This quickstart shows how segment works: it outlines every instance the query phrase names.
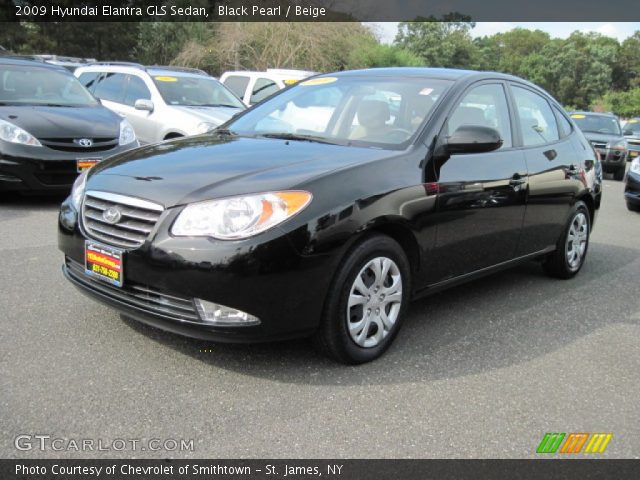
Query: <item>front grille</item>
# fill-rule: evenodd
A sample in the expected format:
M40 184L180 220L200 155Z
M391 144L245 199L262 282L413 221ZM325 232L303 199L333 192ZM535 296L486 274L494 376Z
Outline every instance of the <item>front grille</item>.
M106 151L118 146L119 140L120 139L111 137L109 138L90 138L92 145L88 147L82 146L77 142L81 139L71 138L39 138L40 143L49 148L60 151L81 153L82 152L95 152Z
M176 320L200 322L200 319L192 299L162 293L148 286L126 283L123 287L119 288L86 275L84 265L66 257L65 262L69 275L78 283L86 288L137 309L153 314L159 314Z
M162 206L152 202L122 195L105 192L90 191L85 194L82 210L82 223L87 235L102 242L119 247L128 248L136 248L141 246L153 230L160 216L164 210ZM110 223L102 216L107 209L111 212L118 211L121 217L115 223Z

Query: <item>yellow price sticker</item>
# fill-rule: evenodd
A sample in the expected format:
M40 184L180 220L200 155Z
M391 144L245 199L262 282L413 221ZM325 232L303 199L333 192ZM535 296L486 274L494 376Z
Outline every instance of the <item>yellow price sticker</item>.
M155 80L163 82L176 82L179 80L175 77L167 76L157 76L156 75Z
M319 78L315 78L301 82L300 85L305 86L310 86L326 84L332 83L336 81L337 81L337 77L321 77Z
M578 119L582 119L586 118L586 116L582 114L575 114L571 115L571 118Z

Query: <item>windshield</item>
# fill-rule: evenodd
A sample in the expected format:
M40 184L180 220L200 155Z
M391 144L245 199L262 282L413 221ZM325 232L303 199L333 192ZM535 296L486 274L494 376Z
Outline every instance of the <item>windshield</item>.
M601 115L576 114L572 114L571 117L578 126L583 132L601 133L615 135L621 135L620 127L617 118Z
M95 106L99 103L72 74L48 68L10 65L0 65L0 105L43 105L76 107L85 106Z
M164 100L169 105L192 106L208 106L238 108L244 108L244 104L238 99L224 86L213 78L202 76L198 76L176 75L171 72L164 74L153 75L152 78Z
M396 148L407 145L427 117L436 102L452 83L446 80L418 77L377 77L376 76L318 77L303 81L256 106L226 126L234 133L241 135L291 138L331 143Z

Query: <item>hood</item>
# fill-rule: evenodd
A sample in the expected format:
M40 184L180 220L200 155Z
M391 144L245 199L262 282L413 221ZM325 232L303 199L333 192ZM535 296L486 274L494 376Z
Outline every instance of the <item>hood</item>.
M196 118L202 122L211 122L217 125L220 125L242 111L243 109L239 108L221 107L210 107L188 106L175 106L171 107Z
M607 143L613 141L624 139L623 135L612 134L608 134L596 132L583 131L584 136L591 142L602 143Z
M90 138L103 137L110 137L114 138L119 136L119 126L122 118L101 105L90 107L58 107L36 106L8 106L0 107L0 118L10 122L22 128L37 138L77 138L86 137Z
M395 155L394 151L275 139L202 135L138 148L113 157L93 168L87 181L87 190L98 190L129 195L133 192L138 197L156 202L167 207L224 196L292 189L315 177L355 164Z

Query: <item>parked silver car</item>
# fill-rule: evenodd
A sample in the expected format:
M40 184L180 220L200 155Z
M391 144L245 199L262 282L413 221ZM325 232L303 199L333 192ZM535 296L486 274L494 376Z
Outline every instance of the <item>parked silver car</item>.
M74 74L105 106L128 119L133 126L141 144L155 143L168 139L204 133L215 128L246 108L244 104L225 86L201 70L176 67L155 66L147 67L137 64L117 62L95 64L78 68Z

